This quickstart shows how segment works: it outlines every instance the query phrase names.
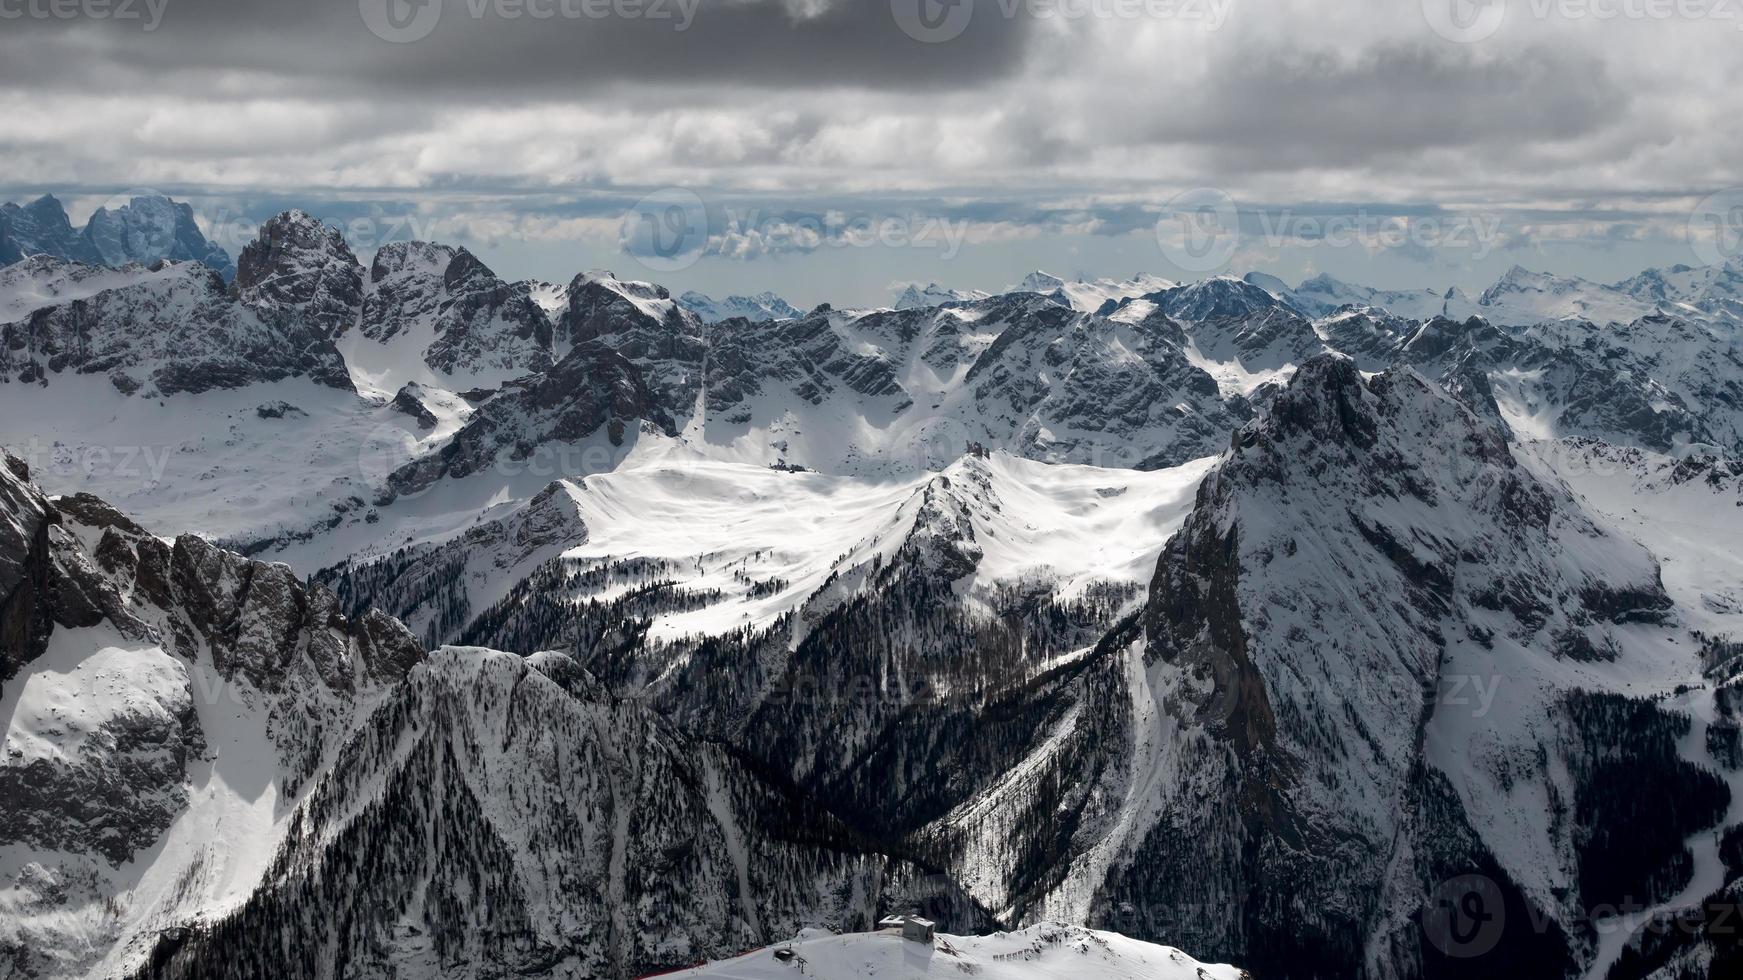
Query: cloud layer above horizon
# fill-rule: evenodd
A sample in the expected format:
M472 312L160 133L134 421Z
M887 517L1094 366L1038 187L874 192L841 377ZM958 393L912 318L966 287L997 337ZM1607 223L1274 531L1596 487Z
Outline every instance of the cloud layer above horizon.
M596 241L603 255L626 247L621 215L645 194L675 188L706 202L712 263L802 257L829 249L830 222L933 221L959 235L958 250L1003 249L1061 267L1106 255L1171 271L1153 225L1181 193L1211 190L1240 206L1241 247L1228 262L1307 269L1358 261L1474 267L1518 260L1521 253L1650 256L1689 262L1691 217L1714 195L1743 184L1743 11L1690 0L970 0L314 0L0 0L0 185L11 198L49 190L80 201L144 186L252 212L275 200L365 209L389 202L440 217L458 237L496 243ZM942 253L887 258L849 253L879 284ZM1349 255L1326 255L1327 220L1352 217ZM1467 248L1444 231L1454 224L1486 236ZM1377 234L1436 221L1433 234Z

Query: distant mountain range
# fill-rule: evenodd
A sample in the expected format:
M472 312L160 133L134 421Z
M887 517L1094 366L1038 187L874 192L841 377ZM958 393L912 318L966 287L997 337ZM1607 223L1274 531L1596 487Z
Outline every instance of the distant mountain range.
M755 296L730 296L718 301L694 291L688 291L678 298L679 304L694 313L705 323L711 324L734 318L741 318L755 322L788 319L800 315L800 311L772 292L764 292Z
M1348 283L1322 273L1292 287L1277 277L1253 271L1243 280L1274 295L1301 315L1318 319L1346 306L1380 308L1398 316L1421 320L1441 316L1460 320L1474 315L1501 326L1524 326L1551 320L1580 319L1601 323L1629 321L1653 313L1743 321L1743 265L1735 261L1723 266L1657 268L1609 285L1574 277L1532 272L1516 265L1474 299L1459 289L1384 290ZM115 267L164 261L197 261L215 270L228 282L236 275L236 264L222 248L204 239L189 205L161 196L139 196L118 207L98 209L83 227L74 227L59 199L47 194L26 204L0 204L0 267L40 254L83 264ZM1071 280L1038 270L1000 292L939 285L906 284L892 305L898 310L920 309L1017 292L1041 293L1086 313L1110 303L1172 288L1174 281L1144 274L1129 280ZM717 300L692 290L678 297L678 304L709 324L735 318L758 321L794 318L802 312L772 292Z
M59 199L46 195L24 205L9 203L0 205L0 265L8 265L39 254L81 263L117 267L132 263L148 265L161 261L196 261L211 267L228 281L235 276L236 264L222 248L207 241L195 221L192 206L160 196L138 196L115 208L98 208L83 227L75 229Z
M1537 273L1515 266L1475 299L1458 289L1383 290L1344 282L1323 273L1292 287L1275 276L1257 272L1247 273L1242 280L1275 296L1296 312L1313 319L1323 317L1345 307L1376 307L1405 318L1424 320L1439 316L1462 320L1474 315L1501 326L1526 326L1552 320L1579 319L1600 323L1627 322L1652 313L1699 317L1743 324L1743 263L1734 261L1726 265L1700 268L1684 266L1650 270L1608 286L1575 277ZM1130 280L1070 280L1037 271L1001 293L1032 292L1047 295L1084 312L1095 312L1107 303L1169 289L1177 284L1159 277L1140 276ZM934 283L924 288L908 285L895 301L895 309L910 309L985 298L996 293L948 287Z

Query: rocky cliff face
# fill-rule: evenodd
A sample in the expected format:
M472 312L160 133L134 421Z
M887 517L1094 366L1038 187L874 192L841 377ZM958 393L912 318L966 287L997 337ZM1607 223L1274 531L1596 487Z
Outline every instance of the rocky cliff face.
M159 196L137 196L114 209L100 208L92 214L81 234L81 240L88 254L104 265L119 267L131 263L150 264L161 261L189 261L201 263L217 272L227 281L235 277L236 265L222 248L207 241L196 223L192 206ZM77 254L66 257L85 259Z
M829 312L776 321L733 320L717 325L708 351L704 406L710 415L733 425L766 419L770 405L779 404L818 406L829 400L845 401L868 409L901 412L910 404L891 359L879 352L856 349L832 326Z
M244 248L238 259L233 294L245 305L282 318L294 318L334 339L353 327L363 300L363 269L340 232L301 210L281 213L263 225L257 238Z
M331 387L350 391L351 382L343 359L321 328L267 307L252 307L234 302L217 272L196 263L166 264L138 270L115 283L98 276L92 285L105 287L89 294L65 267L42 263L19 266L45 287L36 294L61 290L68 294L0 327L0 381L46 385L59 376L83 374L105 375L119 392L147 397L200 392L302 376Z
M548 372L509 382L479 407L462 428L438 452L405 465L389 476L388 491L401 495L423 491L442 478L462 478L486 470L500 460L516 464L543 450L556 450L600 433L616 448L645 423L668 435L676 435L675 423L637 364L597 340L578 344Z
M34 255L46 255L62 259L87 262L95 259L72 225L60 201L50 195L45 195L23 206L10 202L0 206L0 264L10 264Z
M1672 604L1645 549L1602 529L1563 487L1531 476L1492 428L1409 369L1364 381L1349 361L1323 357L1304 366L1265 416L1242 430L1228 458L1202 483L1195 512L1163 553L1144 618L1132 744L1142 770L1163 766L1132 818L1120 824L1093 915L1106 923L1129 915L1193 935L1203 949L1242 950L1246 961L1269 975L1435 976L1453 965L1423 925L1437 882L1468 873L1488 881L1490 905L1553 924L1505 934L1509 954L1557 972L1580 958L1589 927L1563 889L1561 874L1593 873L1614 859L1579 850L1583 834L1548 812L1526 846L1490 781L1541 781L1551 795L1589 793L1596 777L1572 760L1621 724L1593 717L1583 706L1619 696L1566 691L1557 663L1623 661L1649 655L1624 640L1625 624L1662 622ZM1671 819L1664 861L1673 865L1683 837L1718 819L1727 794L1709 775L1677 758L1635 746L1631 772L1659 770L1695 803ZM1479 674L1477 663L1508 689L1472 729L1472 712L1449 688ZM1551 768L1531 775L1485 767L1532 754L1569 761L1571 788ZM1558 854L1560 873L1520 860L1521 852ZM1627 886L1637 895L1653 889L1644 871ZM1653 708L1641 706L1637 725L1659 725ZM1578 731L1566 743L1553 732L1558 723Z
M1011 323L974 363L963 379L973 409L960 414L984 427L976 436L1029 458L1146 469L1175 465L1216 453L1249 412L1243 398L1223 398L1213 377L1190 362L1181 327L1159 312L1131 320L1097 317L1055 308L1037 310Z
M289 969L320 976L330 968L329 943L341 945L346 969L387 978L456 971L625 977L721 957L792 933L809 921L867 929L880 908L913 897L925 881L914 865L855 850L847 833L755 776L729 752L675 736L641 705L613 699L575 662L561 653L522 657L469 649L448 649L414 672L355 739L296 819L266 884L243 906L189 946L160 956L141 976L274 977Z
M621 356L634 365L665 414L675 416L690 414L701 386L702 369L708 346L703 321L674 301L666 288L649 283L621 280L608 272L591 272L576 276L567 289L567 307L556 322L556 339L561 348L577 348L594 341Z
M10 910L0 934L0 957L25 975L72 975L114 969L156 931L253 886L245 853L272 845L274 800L294 800L326 763L375 697L422 657L421 648L399 623L377 612L343 617L331 591L306 587L284 567L248 561L191 535L170 541L151 535L92 496L49 500L30 484L25 466L9 456L0 479L0 627L6 631L5 696L11 708L0 772L8 813L0 839L14 857L7 870ZM263 802L256 824L249 811Z
M505 283L466 250L421 242L385 244L377 253L371 265L359 328L363 336L382 344L412 345L404 354L415 357L460 388L481 380L492 382L542 372L552 367L553 327L543 308L534 300L528 283Z
M1488 374L1500 405L1527 438L1584 436L1661 451L1707 446L1734 453L1743 447L1743 420L1735 407L1743 403L1743 361L1732 328L1654 314L1629 323L1600 327L1588 321L1568 320L1508 331L1474 318L1461 323L1437 318L1424 324L1399 348L1399 357L1438 377L1466 367Z

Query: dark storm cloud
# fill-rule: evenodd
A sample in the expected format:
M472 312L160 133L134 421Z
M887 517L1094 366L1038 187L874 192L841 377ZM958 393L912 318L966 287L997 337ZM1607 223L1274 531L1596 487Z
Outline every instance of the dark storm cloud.
M420 0L442 7L427 35L405 44L386 41L367 28L358 0L157 0L167 4L157 29L145 31L138 22L23 17L0 24L0 83L79 88L113 84L117 71L133 71L173 88L178 78L204 83L201 73L212 70L259 72L294 81L299 94L358 86L485 99L516 93L590 97L589 86L626 82L647 85L702 83L749 86L866 87L911 91L944 85L974 85L1020 71L1030 18L977 16L949 43L925 44L902 32L888 2L877 0ZM362 0L400 4L407 0Z
M1285 170L1307 166L1343 166L1441 147L1505 149L1519 143L1564 140L1584 136L1627 116L1629 93L1611 80L1603 62L1583 51L1537 48L1507 59L1485 58L1465 47L1391 44L1350 56L1330 50L1235 50L1218 59L1218 66L1194 99L1173 102L1139 132L1146 140L1204 145L1213 149L1218 165L1243 170Z

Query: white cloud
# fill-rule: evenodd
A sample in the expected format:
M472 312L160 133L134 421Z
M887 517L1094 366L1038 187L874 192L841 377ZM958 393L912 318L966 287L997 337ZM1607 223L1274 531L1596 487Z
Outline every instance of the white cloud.
M87 25L27 25L0 38L0 173L11 188L101 195L121 186L159 186L223 194L443 198L449 220L482 240L610 239L614 215L536 209L685 186L712 201L886 213L893 199L964 221L967 246L1016 246L1039 239L1148 235L1143 213L1187 188L1217 187L1250 208L1345 202L1351 207L1423 205L1504 215L1510 242L1675 242L1694 203L1717 189L1743 185L1743 66L1736 27L1706 19L1640 21L1532 15L1537 6L1516 0L1495 36L1471 45L1436 36L1415 1L1236 0L1217 29L1186 19L1085 17L1003 22L996 3L983 2L962 41L928 46L900 33L882 1L730 0L708 4L682 36L641 25L538 25L472 22L451 10L428 42L391 46L366 34L350 2L287 12L284 5L187 0L149 37ZM822 247L761 228L721 235L719 254L745 256Z

